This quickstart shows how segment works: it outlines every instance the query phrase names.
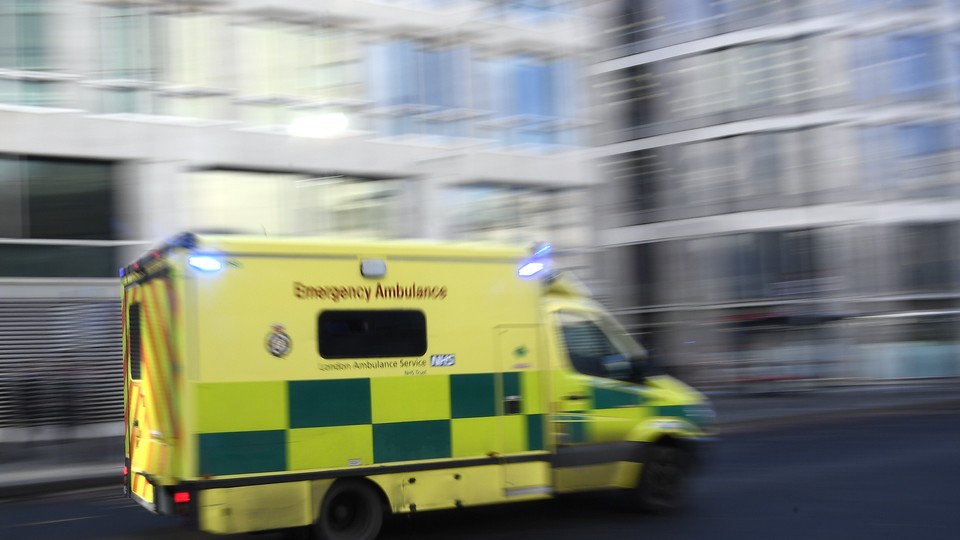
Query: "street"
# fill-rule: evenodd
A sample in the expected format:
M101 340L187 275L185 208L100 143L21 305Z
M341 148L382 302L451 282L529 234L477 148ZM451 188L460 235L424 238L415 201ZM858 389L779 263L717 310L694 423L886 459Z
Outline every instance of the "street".
M947 410L877 414L873 416L790 425L777 425L724 436L712 451L702 472L692 479L688 508L668 517L637 514L625 507L616 493L587 494L564 497L558 500L508 506L476 508L387 519L380 538L391 540L470 539L622 539L643 537L671 539L899 539L904 538L955 539L960 521L956 511L957 485L960 480L960 410L953 406ZM0 506L0 535L4 540L33 539L216 538L202 533L183 531L174 520L153 516L119 494L119 487L82 491L28 500L4 501ZM229 538L275 538L279 535L243 535Z

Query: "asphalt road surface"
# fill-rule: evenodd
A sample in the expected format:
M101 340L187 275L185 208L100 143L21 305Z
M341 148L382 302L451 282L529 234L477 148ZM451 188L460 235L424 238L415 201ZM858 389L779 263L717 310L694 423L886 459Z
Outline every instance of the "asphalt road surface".
M843 539L960 539L960 409L879 415L811 424L782 425L723 436L702 472L692 480L687 508L667 517L633 513L616 493L575 495L551 501L430 513L388 519L380 538L386 540L496 539L500 540L669 539ZM113 488L82 491L26 500L0 502L0 539L186 539L243 538L274 539L279 535L213 536L181 529L177 521L148 514Z

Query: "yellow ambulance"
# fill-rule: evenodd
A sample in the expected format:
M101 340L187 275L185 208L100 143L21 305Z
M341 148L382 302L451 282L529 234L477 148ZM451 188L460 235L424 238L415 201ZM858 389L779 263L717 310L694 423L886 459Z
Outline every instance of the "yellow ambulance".
M572 278L552 266L548 245L532 249L418 241L365 242L182 233L121 270L124 349L125 446L124 491L153 513L184 516L192 526L215 534L290 529L330 540L374 539L385 515L540 499L568 492L619 488L640 508L662 512L679 503L681 480L708 436L713 411L703 395L650 366L644 352Z

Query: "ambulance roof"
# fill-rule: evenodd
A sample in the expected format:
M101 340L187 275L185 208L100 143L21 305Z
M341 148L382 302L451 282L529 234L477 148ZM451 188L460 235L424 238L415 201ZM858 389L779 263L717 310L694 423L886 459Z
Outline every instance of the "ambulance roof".
M426 257L500 259L518 260L530 255L532 247L476 242L457 242L425 240L366 240L317 237L234 235L185 233L170 241L171 247L180 247L201 251L210 251L236 255L250 254L301 255L336 255Z

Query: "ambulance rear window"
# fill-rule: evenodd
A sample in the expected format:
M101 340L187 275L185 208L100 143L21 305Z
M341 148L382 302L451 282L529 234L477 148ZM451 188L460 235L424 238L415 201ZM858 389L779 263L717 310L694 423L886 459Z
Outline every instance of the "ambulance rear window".
M127 342L128 360L128 372L131 379L137 380L141 378L141 332L140 327L141 311L141 307L140 303L133 303L128 308Z
M423 355L427 349L426 326L425 316L421 311L413 310L337 310L321 312L318 322L319 352L321 357L329 359L406 357Z

